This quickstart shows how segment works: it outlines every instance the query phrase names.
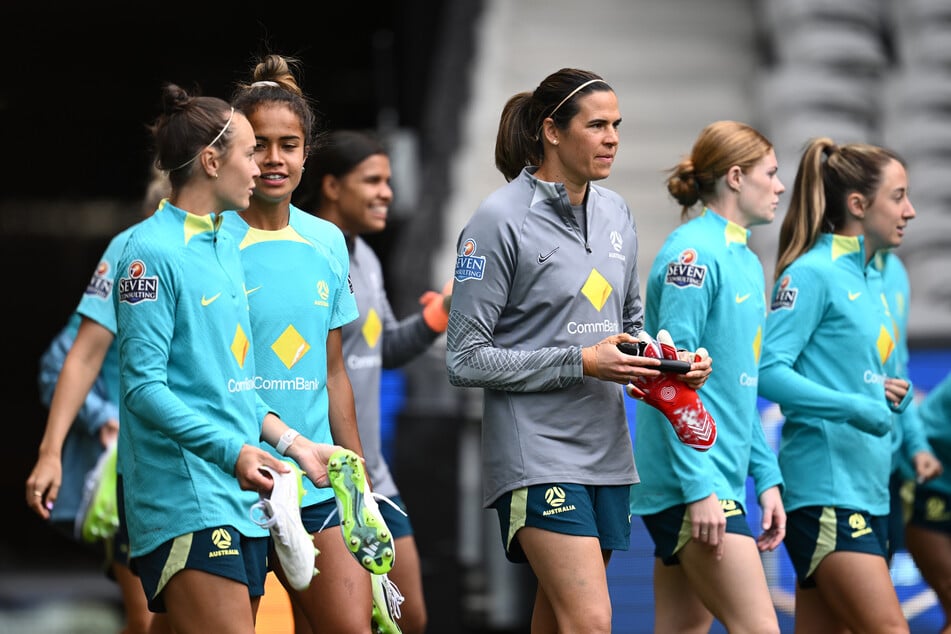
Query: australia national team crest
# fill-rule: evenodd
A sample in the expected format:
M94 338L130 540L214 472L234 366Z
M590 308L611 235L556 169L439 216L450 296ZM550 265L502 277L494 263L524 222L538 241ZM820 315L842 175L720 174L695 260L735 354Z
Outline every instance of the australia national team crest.
M795 304L798 292L797 288L791 287L791 277L786 274L781 280L777 286L771 304L770 309L774 311L781 309L793 309Z
M611 231L609 238L614 252L607 253L609 258L620 260L622 262L626 262L626 257L623 252L623 239L619 231Z
M461 282L468 280L482 280L485 272L486 260L485 256L476 256L477 245L473 239L468 238L463 241L462 246L458 253L456 263L454 275L455 280Z
M665 284L676 286L681 288L692 287L702 288L704 283L707 271L707 266L697 264L698 257L697 252L692 248L687 248L680 253L676 262L672 262L667 265L667 270L665 278Z
M108 262L104 260L99 263L85 290L85 295L94 296L103 299L109 298L112 292L113 282L109 275L111 268Z
M128 267L128 277L119 278L118 295L119 301L131 304L136 304L143 301L156 301L158 289L158 276L145 276L146 270L146 264L140 260L134 260Z

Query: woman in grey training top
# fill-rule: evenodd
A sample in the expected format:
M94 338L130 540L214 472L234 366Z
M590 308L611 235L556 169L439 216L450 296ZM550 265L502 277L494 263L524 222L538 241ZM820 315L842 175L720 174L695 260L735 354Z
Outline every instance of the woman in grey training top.
M643 315L636 264L637 236L629 209L619 194L590 183L608 177L618 148L621 118L615 93L602 78L586 70L562 69L549 76L533 91L513 95L502 111L496 147L496 165L509 182L485 199L460 233L447 338L447 364L452 385L484 388L483 436L483 503L498 512L505 553L511 562L529 562L538 580L531 632L610 632L612 614L605 569L612 551L630 547L628 499L631 485L638 482L621 385L638 378L658 378L657 360L620 353L615 344L634 340L642 329ZM697 389L710 373L710 359L692 364L684 385Z
M397 320L385 291L383 267L372 248L361 236L386 229L389 207L393 199L390 158L380 140L368 133L349 130L335 130L325 136L308 159L300 200L302 207L339 227L344 234L349 252L349 276L360 317L342 328L343 351L353 389L363 454L374 491L388 497L405 512L399 511L387 504L380 504L379 509L393 537L395 549L398 554L388 575L373 575L374 618L382 632L394 631L397 626L403 634L420 634L426 630L427 617L419 555L412 525L398 487L383 454L380 403L382 369L399 367L423 353L446 328L449 285L440 293L429 291L420 298L421 311ZM393 600L399 607L399 613L385 614ZM380 604L381 593L391 599ZM389 629L380 626L380 618Z

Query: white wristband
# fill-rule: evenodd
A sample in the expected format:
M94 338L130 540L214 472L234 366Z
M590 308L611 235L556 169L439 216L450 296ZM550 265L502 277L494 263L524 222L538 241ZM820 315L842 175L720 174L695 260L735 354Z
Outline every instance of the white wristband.
M300 434L298 431L292 428L288 428L281 436L276 446L276 451L282 455L286 455L286 452L290 446Z

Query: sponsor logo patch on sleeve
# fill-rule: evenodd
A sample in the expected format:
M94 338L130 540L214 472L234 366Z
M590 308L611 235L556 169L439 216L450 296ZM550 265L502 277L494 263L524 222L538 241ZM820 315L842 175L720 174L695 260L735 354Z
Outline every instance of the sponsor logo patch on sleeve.
M101 299L106 299L110 297L113 286L113 281L109 276L109 272L111 268L108 262L104 260L99 263L84 292L85 295L97 297Z
M687 248L680 253L676 262L668 263L665 278L665 284L682 288L691 287L702 288L704 283L707 272L707 266L697 264L698 254L694 248Z
M119 277L118 295L119 301L133 305L145 301L156 301L158 293L158 276L145 276L147 266L142 260L135 260L128 266L128 276Z
M474 255L477 249L476 242L471 238L464 241L457 257L454 275L454 279L460 282L468 280L482 280L484 276L486 265L486 258L483 256L478 256Z
M775 290L774 295L770 307L772 311L783 309L792 309L794 308L798 292L797 288L791 287L791 277L787 275L782 278Z

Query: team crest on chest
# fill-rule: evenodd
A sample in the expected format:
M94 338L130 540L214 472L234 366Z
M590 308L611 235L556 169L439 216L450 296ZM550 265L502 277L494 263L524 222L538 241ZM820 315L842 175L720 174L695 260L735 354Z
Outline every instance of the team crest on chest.
M318 299L314 301L314 304L320 306L325 307L329 307L328 299L330 295L330 288L328 283L324 280L319 280L316 285Z
M614 230L610 232L609 238L614 252L608 252L608 258L616 259L626 263L626 257L623 252L623 239L619 231Z

